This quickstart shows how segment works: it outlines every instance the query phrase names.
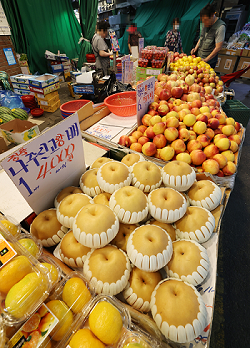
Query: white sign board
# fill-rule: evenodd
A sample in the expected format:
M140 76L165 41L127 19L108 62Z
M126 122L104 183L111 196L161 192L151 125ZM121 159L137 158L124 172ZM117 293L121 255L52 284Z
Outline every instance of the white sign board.
M1 2L0 3L0 35L11 35L11 33L9 25L5 15L4 11L2 7Z
M137 92L136 96L137 108L137 122L139 126L141 124L141 120L144 115L148 110L148 106L154 101L155 79L155 77L152 77L138 85L137 86L136 90Z
M54 198L61 189L71 185L79 186L79 180L81 175L85 170L85 164L82 141L81 133L77 114L73 114L47 131L26 143L8 156L1 163L6 172L17 187L20 192L31 207L37 214L46 209L53 207Z
M141 52L144 47L144 38L139 38L139 57L141 57Z

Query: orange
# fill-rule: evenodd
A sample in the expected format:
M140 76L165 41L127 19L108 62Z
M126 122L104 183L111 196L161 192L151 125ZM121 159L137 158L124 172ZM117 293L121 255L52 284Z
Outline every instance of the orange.
M105 348L105 345L97 338L96 338L90 330L86 328L78 330L76 333L75 333L70 341L69 346L72 348Z
M83 280L77 277L73 277L68 280L65 285L63 289L62 298L65 303L71 308L74 313L79 313L91 298L91 294L87 287L86 286Z
M119 340L123 326L123 322L120 313L117 308L116 308L110 303L106 301L101 301L96 305L92 311L89 316L89 325L91 330L95 335L97 337L104 343L108 345L114 344Z
M22 330L22 331L26 332L30 332L35 330L36 329L37 329L41 319L40 315L37 313L36 313L32 315L27 322L23 325Z
M51 311L59 320L59 322L51 332L50 335L51 336L53 340L58 341L62 340L62 339L69 329L73 322L73 315L69 308L68 307L63 301L57 300L53 300L46 303L47 306Z

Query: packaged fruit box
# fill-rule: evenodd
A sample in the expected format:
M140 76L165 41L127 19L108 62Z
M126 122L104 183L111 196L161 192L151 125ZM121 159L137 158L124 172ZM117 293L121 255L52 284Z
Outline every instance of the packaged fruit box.
M15 237L20 244L34 257L37 259L42 255L42 245L35 236L34 236L27 232L28 233L18 233Z
M0 298L0 310L5 324L11 326L16 325L30 317L47 297L51 289L51 282L48 270L44 267L24 248L17 242L16 238L11 235L0 222Z
M138 62L138 66L141 67L147 67L148 65L149 60L144 58L139 58Z
M40 262L42 266L46 267L49 271L51 277L52 287L52 291L55 286L56 286L63 276L62 271L58 264L57 264L53 258L46 254L42 253L42 254L39 258L39 262Z
M154 348L161 347L161 346L160 342L158 342L151 336L137 327L136 325L132 324L132 328L125 333L124 334L121 338L117 346L117 348Z
M107 347L120 347L119 342L128 331L130 329L131 321L130 316L126 308L122 304L122 303L113 297L101 294L96 296L89 304L85 311L79 317L71 333L63 340L63 346L69 348L74 348L78 347L78 343L86 341L92 344L90 347L102 348Z
M21 232L21 227L19 223L13 218L10 216L5 215L1 214L0 215L0 221L2 225L3 226L14 236L19 233ZM1 226L0 224L0 228L1 230Z

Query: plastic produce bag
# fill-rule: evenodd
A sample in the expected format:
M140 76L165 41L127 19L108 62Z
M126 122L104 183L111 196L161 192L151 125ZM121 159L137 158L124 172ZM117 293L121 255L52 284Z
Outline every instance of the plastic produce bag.
M2 106L9 107L7 108L13 109L18 108L22 108L24 109L25 107L22 101L21 97L15 94L11 95L5 95L5 96L2 100Z
M10 90L1 90L0 93L0 105L3 106L2 103L3 98L7 97L8 96L14 95L14 93Z

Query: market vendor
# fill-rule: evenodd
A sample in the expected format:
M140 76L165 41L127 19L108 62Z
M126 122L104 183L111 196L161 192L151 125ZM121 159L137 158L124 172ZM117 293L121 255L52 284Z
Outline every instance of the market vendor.
M91 41L93 51L95 55L96 61L96 70L101 69L105 75L103 76L108 75L108 69L110 66L110 56L114 54L109 50L107 45L104 39L106 38L108 33L108 29L110 26L108 21L103 20L97 23L97 31L93 37Z
M179 18L174 18L173 21L173 29L167 32L164 46L168 48L170 52L171 51L173 52L177 52L181 51L182 54L183 52L181 36L179 31L179 27L180 23Z
M128 45L129 53L132 54L132 46L136 46L139 47L139 38L143 37L142 36L140 32L138 30L136 25L134 24L132 24L127 30L129 34L128 39Z
M201 10L200 14L202 23L203 23L203 27L201 31L200 37L194 49L191 50L191 54L195 54L200 57L206 62L213 68L217 65L218 53L221 49L223 45L224 39L225 37L226 25L220 18L216 17L215 13L215 9L212 5L208 4Z

